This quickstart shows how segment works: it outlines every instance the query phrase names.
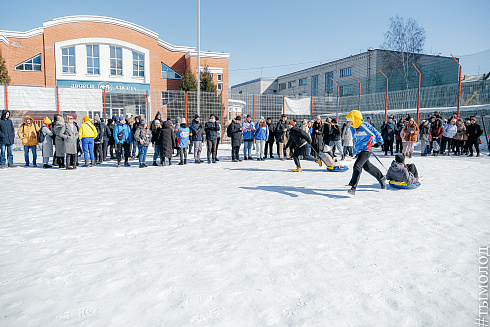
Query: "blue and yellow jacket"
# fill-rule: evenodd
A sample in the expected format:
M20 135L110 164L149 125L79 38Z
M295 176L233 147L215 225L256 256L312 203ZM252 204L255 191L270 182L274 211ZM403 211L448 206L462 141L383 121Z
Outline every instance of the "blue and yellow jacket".
M380 133L372 125L363 122L362 115L358 110L352 110L345 118L352 121L351 130L353 138L353 153L357 154L362 151L367 151L371 152L372 148L375 143L379 143L383 144L384 142Z

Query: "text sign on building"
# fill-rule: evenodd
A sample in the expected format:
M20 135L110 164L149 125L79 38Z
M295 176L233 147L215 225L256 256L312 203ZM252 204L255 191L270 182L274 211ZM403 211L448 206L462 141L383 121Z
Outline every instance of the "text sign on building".
M57 80L57 87L80 89L105 89L107 93L120 93L143 94L150 90L150 84L138 83L107 82L105 81L89 81L67 80Z

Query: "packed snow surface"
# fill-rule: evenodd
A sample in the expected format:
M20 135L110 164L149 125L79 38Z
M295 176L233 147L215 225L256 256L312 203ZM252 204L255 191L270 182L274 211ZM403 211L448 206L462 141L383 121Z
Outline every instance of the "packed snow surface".
M478 314L479 276L479 246L488 246L490 239L489 211L490 159L485 152L482 158L416 156L406 161L415 163L424 179L420 188L413 190L382 190L374 178L364 171L355 197L348 196L346 185L351 177L353 160L346 161L351 170L345 173L328 172L313 162L302 162L303 173L293 173L294 162L277 160L230 162L230 147L221 146L219 163L177 165L139 169L136 161L131 161L132 167L115 168L114 161L95 167L68 171L59 169L21 168L0 170L1 185L0 234L0 326L471 326ZM15 150L15 164L22 165L23 153ZM377 153L385 167L394 159ZM370 160L386 173L375 158Z

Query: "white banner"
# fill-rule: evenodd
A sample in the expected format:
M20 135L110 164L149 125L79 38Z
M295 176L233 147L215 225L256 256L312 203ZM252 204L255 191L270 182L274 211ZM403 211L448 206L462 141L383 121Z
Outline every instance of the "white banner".
M290 115L310 115L311 111L311 99L309 98L297 99L293 99L285 98L285 114Z
M63 88L59 88L58 91L59 99L60 111L103 111L103 93L102 89L81 89Z
M23 86L8 86L7 88L7 92L8 106L9 110L50 111L57 111L56 98L56 89L54 88Z

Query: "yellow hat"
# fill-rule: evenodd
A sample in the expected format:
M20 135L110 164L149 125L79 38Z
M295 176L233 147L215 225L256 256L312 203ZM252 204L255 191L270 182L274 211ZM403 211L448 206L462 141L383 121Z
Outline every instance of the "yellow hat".
M83 119L84 122L86 122L90 120L88 116L85 116Z
M352 121L352 127L357 128L363 123L363 118L361 112L358 110L352 110L348 115L347 113L346 119Z
M49 125L53 122L48 118L50 117L46 117L44 120L44 123L47 125Z

